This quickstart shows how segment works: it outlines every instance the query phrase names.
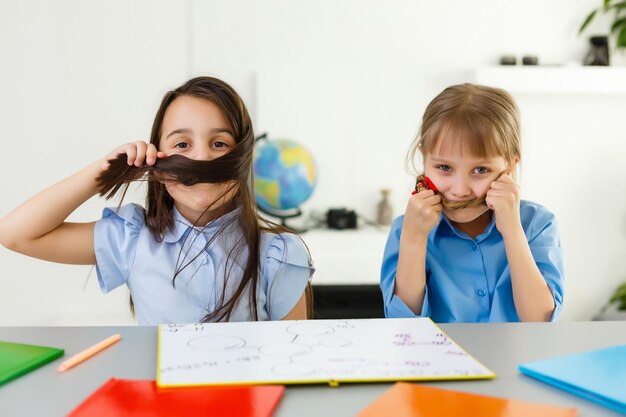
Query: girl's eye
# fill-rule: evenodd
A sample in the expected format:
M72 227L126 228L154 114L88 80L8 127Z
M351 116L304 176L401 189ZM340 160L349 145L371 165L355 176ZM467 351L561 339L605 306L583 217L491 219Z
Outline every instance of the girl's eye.
M484 167L477 167L476 169L475 167L475 172L479 174L485 174L489 172L490 172L488 168Z
M450 166L446 165L438 165L437 168L442 171L447 172L449 172L451 170Z
M184 142L179 142L181 143L177 143L174 147L175 148L179 148L184 149L188 147L188 144Z
M219 141L215 141L217 142L214 142L213 146L217 148L223 148L228 146L225 142Z

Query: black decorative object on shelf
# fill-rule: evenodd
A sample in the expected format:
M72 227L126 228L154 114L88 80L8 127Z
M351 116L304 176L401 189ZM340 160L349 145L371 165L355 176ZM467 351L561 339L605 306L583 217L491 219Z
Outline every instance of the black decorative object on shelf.
M500 65L516 65L517 61L516 62L516 57L513 55L502 55L500 59Z
M606 66L610 65L609 45L607 36L593 36L589 38L590 44L590 49L586 56L584 61L584 65L591 66Z
M342 230L345 229L357 229L357 216L355 211L342 208L337 209L329 209L327 213L327 226L332 229Z
M523 65L530 66L534 66L538 65L539 61L538 57L533 55L525 55L527 56L523 56L522 61Z

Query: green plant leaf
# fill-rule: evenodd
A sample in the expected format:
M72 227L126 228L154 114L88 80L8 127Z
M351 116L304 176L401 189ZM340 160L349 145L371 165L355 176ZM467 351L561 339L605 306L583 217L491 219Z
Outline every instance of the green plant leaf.
M614 9L618 12L621 10L626 8L626 1L622 1L617 3L612 4L606 9L607 11L610 9Z
M619 48L626 48L626 26L620 30L619 34L616 39L616 47Z
M615 292L611 298L609 302L611 304L615 303L619 301L622 302L626 302L626 283L624 283L619 286L618 287Z
M611 27L611 33L612 33L618 30L621 26L625 26L626 24L626 17L623 17L614 21Z
M597 12L597 10L593 10L587 17L581 26L578 33L581 34L593 19L595 16Z

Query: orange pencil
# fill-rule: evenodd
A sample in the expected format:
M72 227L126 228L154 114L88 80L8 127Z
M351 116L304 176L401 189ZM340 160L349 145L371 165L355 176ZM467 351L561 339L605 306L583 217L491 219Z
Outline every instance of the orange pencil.
M78 364L91 357L97 353L120 340L121 338L120 334L115 334L100 342L95 345L84 350L78 353L62 363L58 366L57 371L60 372L64 371Z

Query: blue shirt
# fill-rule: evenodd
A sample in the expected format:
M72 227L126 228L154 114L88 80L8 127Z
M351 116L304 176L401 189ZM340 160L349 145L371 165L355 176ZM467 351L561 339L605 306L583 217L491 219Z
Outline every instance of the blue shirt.
M482 234L473 239L453 226L443 213L438 225L433 228L428 237L426 260L426 287L421 316L429 316L436 322L515 322L519 320L514 303L509 268L502 236L495 226L495 215ZM543 206L522 200L520 206L521 222L534 259L553 296L555 307L551 320L556 320L562 308L563 292L563 255L555 216ZM384 253L381 275L381 285L384 301L385 316L390 317L414 317L415 315L401 299L394 294L395 281L399 252L399 245L404 216L400 216L393 222Z
M196 323L218 306L224 287L225 267L230 269L225 300L229 299L241 279L247 258L247 250L240 258L226 262L229 252L242 236L238 223L233 221L205 249L206 245L228 219L239 214L239 210L228 213L204 228L195 228L173 207L174 226L166 231L163 241L158 243L145 224L144 210L140 205L128 204L117 210L105 208L101 219L95 223L94 244L97 261L96 269L100 286L103 292L108 292L123 284L128 286L134 303L138 324L153 325L165 323ZM302 295L313 272L308 253L301 239L296 235L262 233L260 243L260 259L257 295L257 311L259 320L279 320L290 312ZM251 321L248 287L233 310L230 321ZM184 265L192 261L176 278L174 287L172 283L177 263Z

